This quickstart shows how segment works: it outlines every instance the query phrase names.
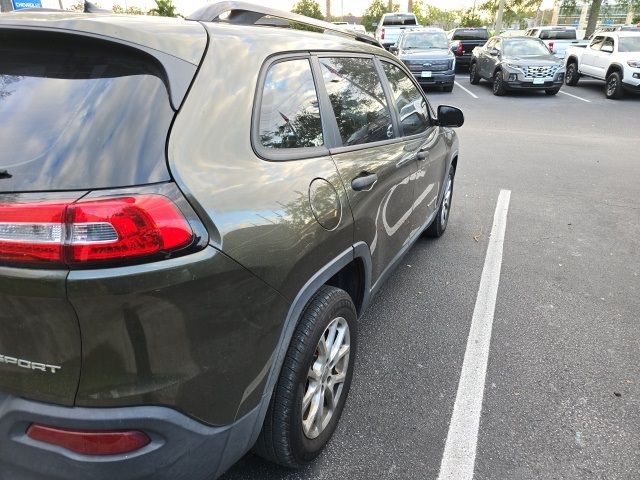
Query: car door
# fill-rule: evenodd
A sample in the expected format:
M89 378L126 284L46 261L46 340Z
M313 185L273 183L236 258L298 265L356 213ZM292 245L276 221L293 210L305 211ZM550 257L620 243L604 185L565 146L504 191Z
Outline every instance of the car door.
M334 114L333 119L337 146L330 151L343 182L354 218L354 243L363 242L370 248L372 263L372 286L378 281L408 241L415 227L415 218L411 215L415 198L415 181L417 169L414 151L407 151L399 136L398 126L391 109L379 74L379 68L372 56L333 54L316 58L320 90L324 89L326 97Z
M478 65L478 73L483 77L487 78L486 75L488 59L490 57L489 52L492 48L494 48L497 41L497 38L491 38L485 45L485 46L480 48L477 61Z
M446 170L447 150L446 141L440 133L440 129L433 120L431 116L428 102L422 89L416 85L413 79L397 65L385 60L381 62L388 84L393 107L399 119L401 137L404 143L404 150L413 154L417 165L417 172L415 184L415 199L413 207L413 215L416 219L416 232L422 228L435 214L438 207L437 202Z
M502 42L500 38L496 38L493 43L493 47L487 48L485 53L485 58L483 62L483 69L481 75L485 78L490 79L493 77L493 73L499 61L502 50Z
M605 79L608 68L611 62L615 46L613 37L605 36L599 51L595 52L593 59L593 75L598 78Z
M591 42L583 54L581 63L579 66L580 73L588 75L594 76L596 71L595 66L595 58L599 51L604 41L605 37L602 35L597 35Z

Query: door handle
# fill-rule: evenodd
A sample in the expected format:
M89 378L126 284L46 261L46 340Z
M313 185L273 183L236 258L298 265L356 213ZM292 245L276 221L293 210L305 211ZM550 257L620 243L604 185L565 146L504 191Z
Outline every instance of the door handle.
M361 174L352 180L351 184L353 191L369 191L374 185L377 181L378 177L376 173L370 174L365 172Z

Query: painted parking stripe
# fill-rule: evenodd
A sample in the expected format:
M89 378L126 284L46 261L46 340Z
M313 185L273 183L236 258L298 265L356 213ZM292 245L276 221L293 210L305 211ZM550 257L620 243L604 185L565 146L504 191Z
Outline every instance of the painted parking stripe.
M438 480L472 480L474 471L477 442L494 314L501 269L503 247L511 190L501 190L498 199L473 315L451 420L439 473Z
M591 101L587 99L581 97L568 93L561 90L559 93L569 96L587 103L591 103Z
M477 96L469 90L460 84L459 82L455 81L454 83L460 88L471 96L476 99L478 99L478 96Z

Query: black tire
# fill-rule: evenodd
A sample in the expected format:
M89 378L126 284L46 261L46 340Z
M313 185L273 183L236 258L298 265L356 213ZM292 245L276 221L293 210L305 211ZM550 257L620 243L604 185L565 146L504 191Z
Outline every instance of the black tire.
M624 95L624 90L622 82L622 77L618 71L613 71L607 76L605 90L606 97L609 99L621 99Z
M504 82L503 75L501 70L497 70L493 78L493 84L492 88L494 96L504 96L507 92L505 83Z
M567 69L565 75L565 84L569 86L576 86L580 78L580 75L578 71L578 66L576 62L572 62L567 65Z
M331 437L336 427L344 406L352 379L357 343L357 314L351 297L343 290L329 286L323 286L309 302L302 315L294 333L281 370L280 376L275 387L260 435L254 449L257 454L270 461L291 468L298 468L314 460L321 452ZM330 324L337 318L345 319L348 326L350 346L347 358L345 379L332 415L326 425L315 438L309 438L304 430L302 401L306 390L310 385L307 377L311 367L318 359L317 349L321 338ZM322 377L336 375L334 367L329 370L324 370ZM323 405L327 401L325 395L321 394Z
M447 227L451 208L455 174L455 169L454 165L451 165L448 178L445 184L445 189L449 188L449 193L448 197L446 189L435 218L429 227L425 231L426 236L434 238L437 238L443 235ZM442 215L444 210L446 210L446 214Z
M443 92L447 93L451 93L453 90L454 86L453 84L451 85L447 85L443 87Z
M477 62L476 64L475 62L471 64L469 73L470 77L470 83L474 85L476 85L480 83L481 78L477 71Z
M560 90L560 87L554 87L556 88L551 88L545 89L545 92L547 95L554 96L558 94Z

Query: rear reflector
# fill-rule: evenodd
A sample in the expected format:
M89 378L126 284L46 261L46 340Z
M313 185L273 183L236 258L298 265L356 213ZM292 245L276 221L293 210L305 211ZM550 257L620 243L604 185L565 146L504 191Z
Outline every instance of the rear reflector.
M142 448L150 443L150 438L143 432L135 430L125 431L89 431L61 429L37 424L32 424L27 431L27 436L34 440L58 446L79 454L88 455L115 455L133 452Z
M174 250L187 246L193 238L193 233L186 219L170 199L161 195L147 194L63 202L11 203L0 204L0 261L12 263L49 263L70 265L111 260L137 258Z

